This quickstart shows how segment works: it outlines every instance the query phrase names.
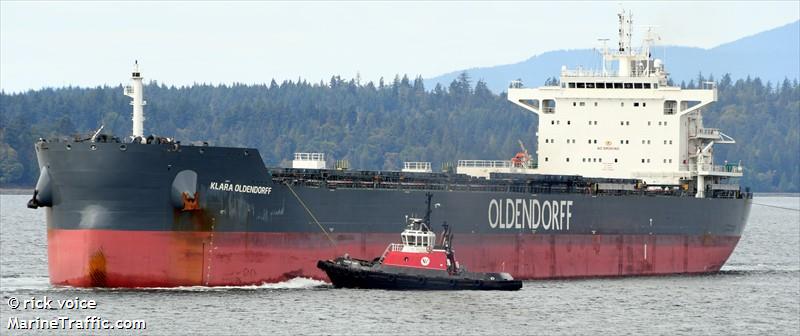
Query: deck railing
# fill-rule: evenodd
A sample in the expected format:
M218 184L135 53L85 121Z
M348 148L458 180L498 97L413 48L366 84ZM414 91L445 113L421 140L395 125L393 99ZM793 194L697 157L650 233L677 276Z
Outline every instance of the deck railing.
M463 167L486 168L508 168L512 166L511 161L507 160L459 160L457 164L458 167Z

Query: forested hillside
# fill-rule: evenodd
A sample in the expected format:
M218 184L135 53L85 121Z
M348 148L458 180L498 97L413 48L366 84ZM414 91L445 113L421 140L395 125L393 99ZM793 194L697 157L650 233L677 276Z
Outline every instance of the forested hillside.
M353 169L400 169L403 161L432 161L436 168L443 162L461 159L509 159L518 149L517 139L535 149L536 117L506 101L506 96L493 94L482 81L472 82L465 73L448 85L425 90L422 78L397 77L389 83L366 83L334 77L327 83L308 83L302 80L258 85L172 87L153 83L146 86L145 132L176 138L184 142L206 140L215 145L257 147L268 166L288 165L293 153L305 151L325 152L334 159L348 159ZM704 114L707 126L718 127L737 140L737 144L717 147L717 158L743 162L748 169L743 184L759 191L799 191L800 91L797 81L770 85L755 79L732 81L727 75L719 83L719 101ZM131 128L129 99L122 95L122 87L44 89L18 94L0 93L0 183L4 186L33 186L38 175L33 145L37 138L89 132L105 124L104 132L127 136Z

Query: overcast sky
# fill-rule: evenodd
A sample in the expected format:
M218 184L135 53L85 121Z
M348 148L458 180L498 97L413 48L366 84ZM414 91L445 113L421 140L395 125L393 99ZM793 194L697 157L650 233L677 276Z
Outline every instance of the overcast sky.
M86 86L127 83L132 62L138 58L144 78L169 84L214 83L267 83L273 78L278 80L304 78L312 81L327 80L335 73L350 79L358 74L365 80L394 77L397 73L429 77L464 68L513 63L550 50L595 47L597 38L610 38L615 44L617 27L616 14L621 6L633 11L635 30L651 25L656 26L665 44L709 48L800 19L800 1L629 2L352 2L115 2L0 2L0 89L10 92L69 85ZM634 34L634 41L639 41L642 34Z

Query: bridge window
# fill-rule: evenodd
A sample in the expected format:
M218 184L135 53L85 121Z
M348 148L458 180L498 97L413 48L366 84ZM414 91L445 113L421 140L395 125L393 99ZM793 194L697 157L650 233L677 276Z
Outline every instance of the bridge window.
M574 82L570 82L568 85L569 88L575 88L576 86Z
M595 88L595 87L594 83L586 83L586 88Z
M555 113L556 108L556 104L555 100L551 99L544 99L543 102L543 112L546 113Z
M649 83L645 83L643 84L644 88L645 89L649 89L651 88L651 84Z
M676 113L677 103L676 101L672 100L668 100L664 102L664 109L663 113L666 115L672 115Z
M631 83L624 83L624 88L627 89L631 89L633 88L633 84Z
M619 89L623 88L623 87L622 83L614 83L614 87L615 89Z
M577 83L577 88L585 88L585 83Z
M634 88L638 89L642 89L643 85L642 87L642 83L635 83L634 86Z
M639 107L640 103L639 105L639 102L634 102L633 105L635 107Z
M597 88L605 88L605 83L596 83L595 86Z

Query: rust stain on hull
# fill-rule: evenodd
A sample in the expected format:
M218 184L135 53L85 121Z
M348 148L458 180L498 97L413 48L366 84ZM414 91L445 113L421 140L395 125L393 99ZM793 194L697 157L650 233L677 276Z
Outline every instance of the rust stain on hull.
M106 287L107 279L106 258L101 248L90 256L88 267L88 277L90 281L92 287Z

